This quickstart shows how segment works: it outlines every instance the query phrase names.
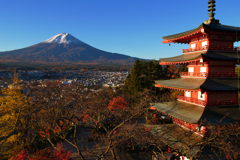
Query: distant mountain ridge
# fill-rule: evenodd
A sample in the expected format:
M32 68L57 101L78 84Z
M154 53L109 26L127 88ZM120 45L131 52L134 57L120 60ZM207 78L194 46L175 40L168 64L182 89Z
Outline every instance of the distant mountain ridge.
M95 48L81 41L68 33L60 33L42 42L25 48L9 51L4 52L0 52L0 58L8 62L19 62L36 63L65 62L69 63L70 62L86 62L93 63L91 62L106 63L106 62L113 63L133 63L137 58L121 54L108 52Z

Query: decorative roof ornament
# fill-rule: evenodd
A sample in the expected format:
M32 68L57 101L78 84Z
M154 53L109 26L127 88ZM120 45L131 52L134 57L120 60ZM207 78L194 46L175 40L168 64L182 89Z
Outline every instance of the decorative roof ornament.
M214 14L213 11L216 11L215 7L216 7L215 3L217 2L214 0L209 0L208 5L209 3L208 7L209 9L207 10L211 13L208 13L209 17L209 19L214 19L215 12Z
M216 7L215 3L217 2L214 0L209 0L208 3L209 4L208 7L209 9L207 10L211 13L208 13L209 19L206 21L204 21L204 24L220 24L218 19L217 21L214 17L215 15L214 11L216 11L215 7Z

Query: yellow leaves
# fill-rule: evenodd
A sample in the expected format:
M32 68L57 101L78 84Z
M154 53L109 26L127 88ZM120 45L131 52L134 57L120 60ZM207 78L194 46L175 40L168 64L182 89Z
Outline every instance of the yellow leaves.
M18 135L13 135L8 138L7 142L17 142L20 136L20 132Z
M28 114L29 110L28 110L30 106L28 105L31 99L27 97L23 94L21 89L18 83L18 79L17 78L13 78L13 83L10 85L11 87L2 90L2 93L0 97L0 114L1 112L0 119L0 135L2 136L6 136L12 132L16 129L21 128L24 121L25 121L24 116ZM17 135L13 135L8 138L7 142L12 142L17 141L17 140L20 135L20 133Z

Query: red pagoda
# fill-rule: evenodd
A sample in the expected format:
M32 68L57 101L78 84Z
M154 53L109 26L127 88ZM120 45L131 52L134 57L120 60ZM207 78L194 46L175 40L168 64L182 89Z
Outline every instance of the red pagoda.
M171 89L184 91L184 96L178 96L176 102L171 102L155 103L152 107L158 111L171 117L176 125L194 131L199 135L204 136L206 129L205 125L200 126L201 122L203 121L212 123L217 122L225 116L224 122L227 123L240 118L238 110L238 95L239 87L238 78L235 72L236 64L239 64L240 55L238 49L234 47L234 43L240 39L240 28L238 27L229 26L220 24L219 21L214 18L215 4L215 0L209 0L208 4L209 19L196 28L185 32L163 37L163 43L180 43L189 44L190 48L182 50L182 55L174 57L160 59L160 65L183 64L187 64L188 72L181 72L181 78L166 80L155 80L155 87L162 87Z

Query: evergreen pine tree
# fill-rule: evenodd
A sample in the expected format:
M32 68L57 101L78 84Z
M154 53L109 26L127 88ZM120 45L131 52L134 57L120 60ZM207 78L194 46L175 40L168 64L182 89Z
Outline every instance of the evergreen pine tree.
M138 92L143 91L143 89L150 89L154 91L156 90L154 80L164 79L165 75L162 68L163 67L158 64L158 61L144 61L136 60L132 70L131 69L131 74L129 74L125 81L123 89L124 92L128 94L133 94L133 95Z
M131 73L127 78L125 82L125 86L124 84L123 90L125 93L132 94L136 93L143 90L142 83L142 72L143 62L139 60L136 60L132 70L131 69Z

